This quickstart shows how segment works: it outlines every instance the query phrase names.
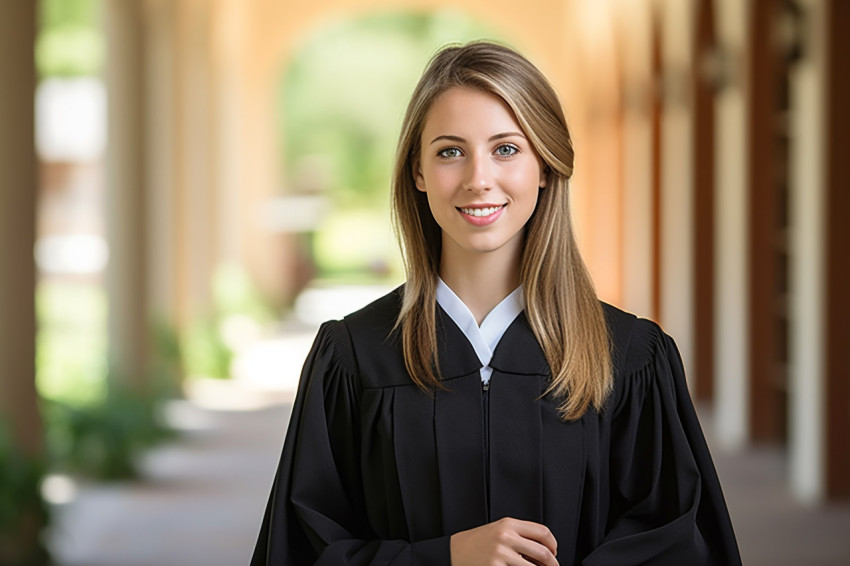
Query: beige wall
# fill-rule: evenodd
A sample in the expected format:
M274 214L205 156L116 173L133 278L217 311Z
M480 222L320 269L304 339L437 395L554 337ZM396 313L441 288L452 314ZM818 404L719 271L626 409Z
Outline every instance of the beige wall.
M568 35L575 36L569 48L575 60L570 79L573 83L573 95L567 102L567 111L572 120L573 139L576 150L576 171L572 183L572 198L579 242L584 258L593 277L599 294L604 300L621 305L622 295L622 282L620 273L622 258L621 138L620 134L621 88L619 40L617 36L612 2L573 3L569 16Z
M623 138L623 178L622 207L625 212L622 218L622 306L628 310L644 317L652 317L654 308L652 296L653 283L651 273L653 258L651 227L655 221L652 208L651 175L652 145L650 115L654 88L651 63L652 19L650 0L623 3L616 15L617 34L621 39L619 50L622 57L624 101Z

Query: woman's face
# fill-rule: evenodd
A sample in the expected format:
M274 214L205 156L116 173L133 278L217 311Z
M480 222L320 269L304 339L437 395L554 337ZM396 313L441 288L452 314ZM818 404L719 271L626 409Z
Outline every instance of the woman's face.
M521 252L524 227L536 207L539 187L545 186L544 168L540 158L529 142L511 110L501 98L483 91L467 87L453 87L437 98L427 114L422 134L419 161L415 174L417 189L426 193L430 209L443 234L443 254L452 251L468 254L501 253L515 260Z

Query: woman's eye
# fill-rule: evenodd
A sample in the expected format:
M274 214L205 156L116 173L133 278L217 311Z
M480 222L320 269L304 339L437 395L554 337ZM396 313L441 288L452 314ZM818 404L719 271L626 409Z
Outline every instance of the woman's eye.
M498 147L496 150L497 155L501 157L508 157L513 155L518 152L518 149L514 146L506 144Z
M444 158L455 158L461 156L461 152L459 148L455 147L450 147L442 149L438 152L438 156Z

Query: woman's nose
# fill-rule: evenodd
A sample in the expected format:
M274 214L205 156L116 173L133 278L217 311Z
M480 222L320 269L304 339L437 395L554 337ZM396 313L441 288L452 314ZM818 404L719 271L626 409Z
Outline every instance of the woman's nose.
M484 157L474 155L469 158L464 181L464 188L477 193L489 190L492 186L493 180L489 160Z

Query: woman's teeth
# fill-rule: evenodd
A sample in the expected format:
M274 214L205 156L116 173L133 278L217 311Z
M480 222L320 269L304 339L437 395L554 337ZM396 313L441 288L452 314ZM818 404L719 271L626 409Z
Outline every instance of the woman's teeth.
M468 215L478 217L484 217L489 216L493 214L497 211L501 209L503 205L502 206L498 206L483 208L459 208L462 212Z

